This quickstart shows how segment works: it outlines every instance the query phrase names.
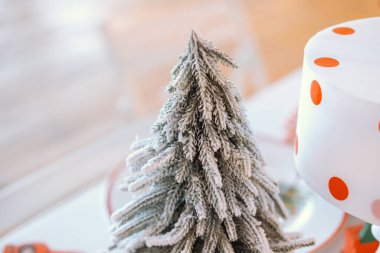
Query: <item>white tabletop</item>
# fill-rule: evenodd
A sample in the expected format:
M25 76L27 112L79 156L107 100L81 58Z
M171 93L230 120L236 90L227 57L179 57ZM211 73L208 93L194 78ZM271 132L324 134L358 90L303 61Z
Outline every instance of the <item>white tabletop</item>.
M7 244L18 244L34 242L42 242L47 244L51 249L58 250L68 250L93 253L98 251L107 247L109 237L108 230L109 222L105 210L104 194L105 184L101 182L84 191L43 213L0 239L0 250Z

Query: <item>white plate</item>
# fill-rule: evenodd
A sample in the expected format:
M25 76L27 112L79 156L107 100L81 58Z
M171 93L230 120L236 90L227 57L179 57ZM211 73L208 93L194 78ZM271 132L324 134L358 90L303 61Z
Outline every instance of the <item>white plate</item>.
M302 249L297 251L298 253L309 252L314 252L324 247L328 244L337 236L347 219L347 215L343 212L330 204L313 192L303 183L298 179L295 170L293 160L293 151L291 147L272 143L270 141L259 138L259 147L266 159L268 173L274 178L279 181L281 185L297 185L296 190L296 196L289 197L293 205L291 218L284 223L284 231L300 232L306 237L312 237L316 239L317 243L313 248ZM128 172L124 168L124 164L120 164L115 170L113 170L109 177L107 189L107 210L109 215L115 210L119 208L133 199L128 193L121 192L118 187ZM283 190L281 194L286 194Z

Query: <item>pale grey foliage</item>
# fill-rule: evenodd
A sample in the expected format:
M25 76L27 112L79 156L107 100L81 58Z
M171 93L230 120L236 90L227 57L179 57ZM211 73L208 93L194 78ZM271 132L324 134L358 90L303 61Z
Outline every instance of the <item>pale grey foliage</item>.
M213 46L211 42L201 39L192 31L188 47L172 71L172 79L168 87L172 96L162 109L158 118L152 129L151 138L136 141L126 162L132 176L125 179L121 188L132 192L141 191L143 195L115 212L112 216L112 226L111 231L115 245L125 252L147 253L151 252L164 253L209 253L292 252L298 248L313 245L313 240L303 240L282 231L279 225L279 217L286 218L286 211L279 197L278 185L263 171L264 162L255 144L244 113L238 91L218 70L217 64L220 63L232 68L236 67L231 58Z

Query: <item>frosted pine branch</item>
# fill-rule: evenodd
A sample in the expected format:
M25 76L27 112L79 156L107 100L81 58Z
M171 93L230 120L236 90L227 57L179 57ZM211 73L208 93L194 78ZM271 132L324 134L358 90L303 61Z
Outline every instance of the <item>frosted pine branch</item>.
M282 231L279 219L286 218L287 212L279 196L279 190L275 181L268 176L263 168L264 161L253 139L241 102L241 97L237 89L218 69L219 63L235 69L236 65L231 58L219 50L209 41L202 39L192 31L187 49L171 72L172 77L168 87L171 97L162 108L156 121L151 130L151 137L138 141L132 147L132 152L126 160L126 165L130 173L121 186L132 194L137 190L141 195L135 200L116 211L112 216L112 224L111 233L115 243L123 252L134 253L259 253L292 252L298 248L312 245L314 240L304 240Z
M182 213L178 220L171 231L165 234L149 237L146 239L146 243L148 247L157 246L164 246L173 245L177 243L186 236L189 231L193 228L195 219L193 215L192 217L191 211L187 210L186 211Z

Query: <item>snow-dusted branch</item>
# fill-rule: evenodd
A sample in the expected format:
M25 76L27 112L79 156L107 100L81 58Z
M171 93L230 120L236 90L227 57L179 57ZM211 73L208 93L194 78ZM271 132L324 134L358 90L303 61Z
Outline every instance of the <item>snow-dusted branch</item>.
M134 200L118 210L112 216L112 225L111 232L115 244L125 252L146 253L253 253L292 252L296 249L311 245L313 240L303 240L283 232L279 222L279 218L286 218L287 212L279 196L279 190L276 182L263 171L264 161L255 143L241 104L241 97L236 88L218 69L218 63L236 69L236 65L231 58L213 46L211 42L201 38L192 31L187 49L171 72L172 79L168 86L168 90L172 95L162 109L148 139L138 140L132 147L133 151L125 161L130 174L123 182L121 188L130 191L130 195L139 190L140 195Z

